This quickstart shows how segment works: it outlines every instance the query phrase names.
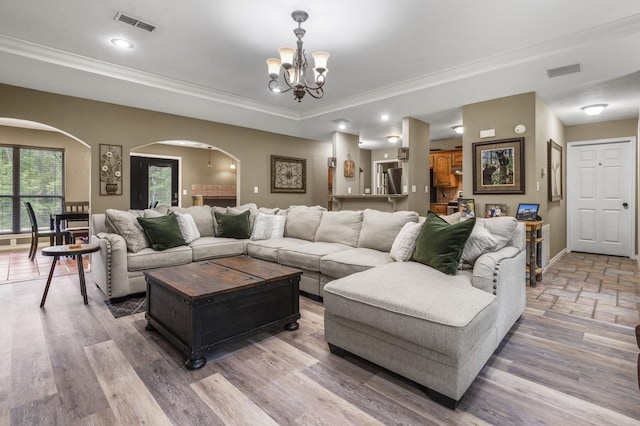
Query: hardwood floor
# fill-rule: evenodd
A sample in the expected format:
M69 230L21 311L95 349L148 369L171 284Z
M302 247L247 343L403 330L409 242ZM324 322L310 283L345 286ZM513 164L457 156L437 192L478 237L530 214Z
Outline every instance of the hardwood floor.
M350 356L342 358L330 354L323 338L323 306L302 296L300 329L293 332L275 330L212 353L203 369L191 372L183 367L184 357L156 332L145 331L144 313L114 319L103 302L103 295L92 283L90 272L87 276L89 305L83 305L76 274L54 277L45 308L38 308L45 278L0 285L0 425L50 424L69 425L92 424L100 425L161 424L192 425L241 424L472 424L627 425L640 424L640 393L636 375L638 351L634 329L626 324L629 313L623 312L625 321L618 323L530 305L464 396L455 412L432 402L418 386L361 359ZM528 289L529 300L536 300L540 289ZM575 259L554 265L555 270L567 268ZM550 271L549 280L556 280L559 273Z

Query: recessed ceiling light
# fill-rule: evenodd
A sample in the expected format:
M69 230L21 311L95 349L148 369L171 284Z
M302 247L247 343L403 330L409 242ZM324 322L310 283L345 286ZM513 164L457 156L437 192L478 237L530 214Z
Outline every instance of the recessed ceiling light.
M461 125L456 125L458 126L453 126L452 129L458 134L463 134L463 126Z
M608 106L608 104L593 104L595 105L590 105L582 107L581 109L588 115L592 116L599 115L604 109L604 108Z
M125 39L117 38L113 38L115 39L111 39L111 43L120 48L127 49L133 48L134 44L131 42Z
M387 137L387 138L390 143L396 143L400 138L400 136L394 135L390 136Z
M346 127L347 127L345 123L340 123L338 126L338 128L344 130L342 129L346 129Z
M388 114L383 114L383 116L382 114L380 118L381 120L382 121L388 121L390 117L389 116Z

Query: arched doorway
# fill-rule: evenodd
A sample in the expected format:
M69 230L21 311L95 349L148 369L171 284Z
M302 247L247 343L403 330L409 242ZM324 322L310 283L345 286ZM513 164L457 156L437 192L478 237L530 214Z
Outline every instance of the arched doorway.
M212 205L219 201L226 205L235 205L238 201L240 161L234 156L208 143L189 140L165 140L137 147L131 150L131 196L133 209L135 198L141 200L146 208L158 199L161 205L164 201L154 197L153 190L165 193L167 189L159 189L158 182L168 186L170 169L174 166L177 170L177 183L171 182L177 190L171 188L171 204L186 207L202 203ZM142 171L138 174L134 166ZM156 180L152 181L151 177L155 176Z

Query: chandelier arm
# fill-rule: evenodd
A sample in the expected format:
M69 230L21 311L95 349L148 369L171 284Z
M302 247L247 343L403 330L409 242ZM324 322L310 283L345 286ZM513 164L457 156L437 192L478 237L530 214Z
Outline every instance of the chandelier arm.
M324 94L322 87L316 88L310 88L308 87L304 90L311 96L316 99L321 99ZM313 93L314 91L318 93L320 94L317 96Z

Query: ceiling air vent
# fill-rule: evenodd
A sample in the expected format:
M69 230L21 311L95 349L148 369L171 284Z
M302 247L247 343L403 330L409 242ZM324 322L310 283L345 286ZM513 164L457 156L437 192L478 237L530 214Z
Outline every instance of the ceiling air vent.
M579 63L571 65L547 70L547 74L549 78L552 78L570 74L577 73L581 71L581 65Z
M141 29L146 31L151 32L155 30L156 26L142 21L138 19L124 14L120 12L118 12L114 19L115 20Z

